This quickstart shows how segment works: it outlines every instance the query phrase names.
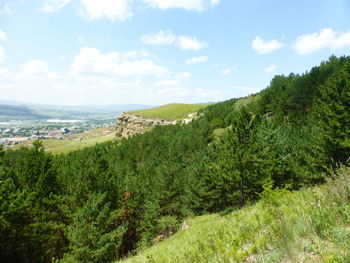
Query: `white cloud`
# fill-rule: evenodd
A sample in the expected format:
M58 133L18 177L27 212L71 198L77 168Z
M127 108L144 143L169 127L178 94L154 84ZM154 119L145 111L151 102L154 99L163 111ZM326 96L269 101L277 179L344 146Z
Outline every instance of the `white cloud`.
M299 54L304 55L310 54L316 51L327 48L331 49L333 51L345 47L350 46L350 30L344 33L337 32L330 28L325 28L316 33L305 35L299 36L293 45L293 49Z
M253 40L252 45L252 47L256 52L260 54L264 54L272 52L281 48L285 45L284 44L277 41L278 40L265 41L259 36L258 36Z
M159 45L169 45L173 44L176 40L177 37L173 34L171 30L166 30L164 31L162 30L157 33L147 34L142 36L141 38L142 42L146 44Z
M0 68L0 74L1 78L2 78L7 75L11 75L14 76L11 74L13 73L8 70L9 69L4 68Z
M178 73L173 76L175 78L173 79L161 80L154 83L154 86L159 87L171 87L180 85L180 81L188 78L192 76L191 75L189 72L182 72Z
M18 72L10 72L9 70L0 68L0 90L4 95L2 99L32 102L50 104L71 105L86 104L113 104L138 103L161 104L160 96L156 96L156 90L150 87L152 83L146 82L138 76L134 77L130 77L124 80L119 77L82 75L70 76L66 74L61 75L55 72L49 71L49 66L43 61L38 60L25 63ZM160 99L155 102L155 98Z
M70 0L45 0L43 5L41 9L41 11L48 13L52 13L62 8L66 5L69 4Z
M26 76L41 75L49 73L49 71L47 63L41 60L32 60L34 61L30 61L22 65L20 74L22 75L20 76Z
M107 104L121 104L130 103L156 105L178 102L179 103L194 103L214 101L220 101L234 97L244 96L259 91L258 89L234 86L226 88L215 89L195 88L188 88L181 84L181 78L191 75L187 72L181 72L177 74L171 74L165 78L157 80L152 76L130 76L124 79L119 76L109 75L90 75L80 74L73 76L50 71L49 66L43 61L37 60L26 62L18 72L12 72L6 69L0 69L0 90L2 94L2 99L32 102L50 104L73 105L92 104L98 105ZM126 57L125 53L121 54L121 57ZM139 53L137 57L142 56ZM177 87L177 81L180 83ZM160 82L155 86L154 84Z
M132 5L138 3L144 3L152 8L163 10L171 9L175 8L184 9L190 11L197 11L201 12L211 6L213 7L219 3L219 0L80 0L83 12L91 19L97 19L106 18L112 21L119 20L125 20L132 17ZM58 1L65 1L63 0L55 0Z
M8 40L7 36L5 32L0 30L0 41L8 41Z
M10 6L6 3L0 3L0 14L12 14L13 12Z
M204 8L206 0L142 0L143 2L148 3L151 7L160 9L162 10L174 8L181 8L187 10L201 11L205 9Z
M132 15L130 4L134 1L132 0L80 0L85 12L90 19L95 20L100 19L105 17L113 22L118 19L123 21L131 17Z
M157 45L170 45L175 44L183 50L200 50L208 46L207 42L202 42L191 36L177 36L169 29L167 30L162 30L157 33L154 33L148 34L141 36L141 41L146 44Z
M181 83L177 80L162 80L157 82L156 83L155 81L154 86L159 87L166 87L173 86L177 86Z
M178 43L179 47L183 50L196 50L194 51L200 50L208 46L209 45L205 42L198 41L195 37L185 36L182 36L178 37Z
M272 64L273 65L270 65L264 69L264 72L267 73L273 73L277 68L277 66Z
M211 0L210 2L211 6L215 6L215 5L219 4L220 0Z
M175 78L178 80L181 80L191 77L191 73L187 72L183 72L175 74Z
M235 64L234 66L226 68L225 67L222 71L221 69L221 73L220 71L221 75L230 75L228 74L232 73L233 70L237 69L237 67ZM225 64L227 65L226 62Z
M6 56L4 48L1 46L0 47L0 63L1 63L5 60Z
M195 88L194 96L200 98L199 100L203 102L207 102L222 101L224 100L232 97L231 95L226 93L226 92L219 90L205 90L201 88L197 88L196 90Z
M3 95L2 99L51 104L71 105L92 104L98 105L105 104L123 104L127 103L148 104L152 105L169 103L174 102L183 102L189 99L196 101L192 96L186 97L191 91L184 88L175 86L179 80L165 80L156 87L154 87L154 78L147 76L131 76L125 79L119 77L99 75L80 75L72 76L50 72L47 64L44 61L36 62L31 61L24 64L21 69L16 73L0 67L0 90Z
M197 57L191 58L186 60L186 64L191 64L204 63L208 61L208 57L206 56L199 56L201 57Z
M144 57L148 57L149 55L149 53L148 52L144 50L139 50L141 51L128 51L124 53L124 56L129 59L132 58Z
M114 52L103 54L98 49L94 48L85 47L80 50L80 53L75 58L70 70L71 75L107 75L111 76L152 75L159 77L168 75L170 71L163 67L157 65L151 60L146 58L147 53L143 52L132 52L122 53Z
M336 33L336 36L331 46L332 51L333 50L336 50L341 48L350 46L350 30L345 33L339 34L341 33Z
M83 36L78 36L77 38L79 43L82 44L84 44L86 40L85 39Z
M221 72L222 75L229 75L232 71L232 69L230 68L225 68L227 69L223 69Z
M189 89L177 87L167 87L169 88L164 88L157 91L158 94L162 97L166 96L171 98L172 102L174 102L174 98L177 98L184 99L182 98L192 94L192 91Z

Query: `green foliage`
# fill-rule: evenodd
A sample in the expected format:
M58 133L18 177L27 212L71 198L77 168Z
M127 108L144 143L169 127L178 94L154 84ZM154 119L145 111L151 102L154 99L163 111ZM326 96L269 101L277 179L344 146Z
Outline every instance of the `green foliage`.
M160 233L175 233L179 226L179 222L178 222L176 217L172 216L166 216L159 218L157 221L157 232Z
M335 162L345 162L350 156L350 105L349 101L350 95L350 61L343 58L338 62L343 64L341 68L336 71L330 78L326 80L324 84L320 86L319 96L315 97L316 109L316 116L320 119L322 127L324 127L327 137L327 148L329 155L333 158ZM331 59L336 61L336 57Z
M117 258L117 250L121 244L123 235L126 229L124 225L118 225L118 215L110 209L110 204L105 202L105 198L106 194L92 194L83 207L78 210L74 215L72 224L68 228L69 251L62 262L108 262Z
M215 128L220 127L222 127L226 126L224 124L224 120L218 117L217 118L213 118L210 123L211 127Z
M270 184L263 186L263 192L259 194L259 196L261 200L260 202L265 204L268 205L277 206L281 204L281 200L283 200L283 197L290 193L287 189L273 188L271 184Z
M148 262L229 262L233 259L237 262L348 262L350 258L350 233L348 225L350 213L350 206L348 205L350 189L350 169L343 169L338 171L339 177L334 180L330 180L324 185L317 187L303 189L297 192L291 192L284 189L274 189L266 186L262 195L262 199L253 205L232 212L224 216L216 214L195 217L186 221L190 227L185 231L180 231L171 238L121 262L129 263Z
M0 224L1 234L0 243L2 260L10 262L29 262L48 261L54 256L62 256L66 245L66 241L63 229L66 222L66 218L63 212L64 208L61 196L59 196L60 190L56 180L56 175L52 168L52 156L47 154L44 150L40 141L36 141L31 149L27 149L17 152L8 152L1 158L0 187Z
M50 262L52 258L66 262L108 262L130 255L151 245L156 236L166 237L177 230L180 222L186 218L211 212L234 211L244 206L248 206L263 198L257 207L264 206L265 212L255 217L249 212L234 212L233 220L223 221L227 227L238 226L238 230L230 234L210 223L214 230L205 229L212 244L218 235L225 237L217 252L207 247L206 241L198 242L200 254L192 258L195 263L209 258L224 262L228 258L246 259L249 253L259 256L263 261L279 259L291 251L295 238L301 238L303 233L317 233L316 239L338 240L334 244L345 247L348 234L345 230L335 227L334 223L349 217L349 208L343 205L345 198L333 199L337 206L335 214L331 211L332 204L320 196L320 200L327 203L328 208L321 211L304 205L298 215L310 215L312 220L298 221L296 217L284 217L280 209L286 212L292 209L284 200L293 195L281 189L296 190L302 187L324 183L325 177L341 163L345 163L350 156L349 133L349 93L350 57L338 58L332 57L327 61L303 75L276 76L271 82L270 86L258 94L206 106L196 104L196 109L183 105L165 106L171 113L157 109L157 117L177 118L199 109L198 118L187 125L176 125L157 127L144 134L116 141L112 141L64 154L54 156L47 152L40 141L36 141L33 147L16 150L0 151L0 258L6 262ZM266 257L260 253L267 250L266 240L271 238L267 233L273 233L276 237L273 244L286 247L270 251ZM248 233L258 233L262 224L270 224L271 229L254 236ZM284 229L286 223L296 227L297 237L292 228ZM242 240L250 240L245 249L241 247ZM346 257L330 254L331 260Z

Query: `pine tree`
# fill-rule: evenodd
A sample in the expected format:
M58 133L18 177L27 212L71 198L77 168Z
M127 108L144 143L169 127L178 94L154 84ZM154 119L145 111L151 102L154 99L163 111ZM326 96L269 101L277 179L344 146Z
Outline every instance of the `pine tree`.
M320 126L324 127L327 135L327 148L329 156L333 159L335 163L339 162L344 163L349 159L350 155L350 63L349 58L345 59L343 57L344 63L323 85L319 87L319 96L315 98L315 107L316 115L321 121Z
M122 242L122 237L126 229L126 228L123 224L119 224L117 214L110 209L110 204L105 201L106 197L106 194L100 194L96 193L91 195L82 208L78 209L73 217L73 223L68 228L69 252L62 261L65 262L85 262L89 263L100 262L111 262L119 257L118 256L117 251Z

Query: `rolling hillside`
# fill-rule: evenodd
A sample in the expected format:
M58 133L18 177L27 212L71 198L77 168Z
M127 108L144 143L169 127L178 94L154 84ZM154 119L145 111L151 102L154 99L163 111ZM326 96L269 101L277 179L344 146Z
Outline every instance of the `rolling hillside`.
M255 95L209 105L199 110L199 116L186 125L181 124L158 126L145 133L126 139L96 145L65 154L53 155L46 152L40 142L36 142L33 148L22 148L16 151L10 150L0 152L0 246L2 250L1 259L6 262L49 262L53 259L63 263L82 262L86 263L113 262L124 259L130 262L341 262L349 262L349 209L350 103L350 57L331 58L301 75L295 74L275 76L268 87ZM184 230L179 230L184 223Z
M185 117L189 114L197 111L209 105L210 104L169 104L149 109L133 111L130 111L129 113L147 117L154 117L173 120L178 119Z

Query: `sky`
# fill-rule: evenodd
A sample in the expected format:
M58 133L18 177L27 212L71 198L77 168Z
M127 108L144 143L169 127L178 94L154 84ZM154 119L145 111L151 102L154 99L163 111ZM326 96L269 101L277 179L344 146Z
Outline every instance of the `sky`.
M44 104L71 105L143 104L158 105L170 103L196 103L221 101L235 97L240 97L255 93L267 87L275 75L295 73L301 74L328 59L332 55L341 56L350 54L350 0L156 0L0 0L0 99Z

